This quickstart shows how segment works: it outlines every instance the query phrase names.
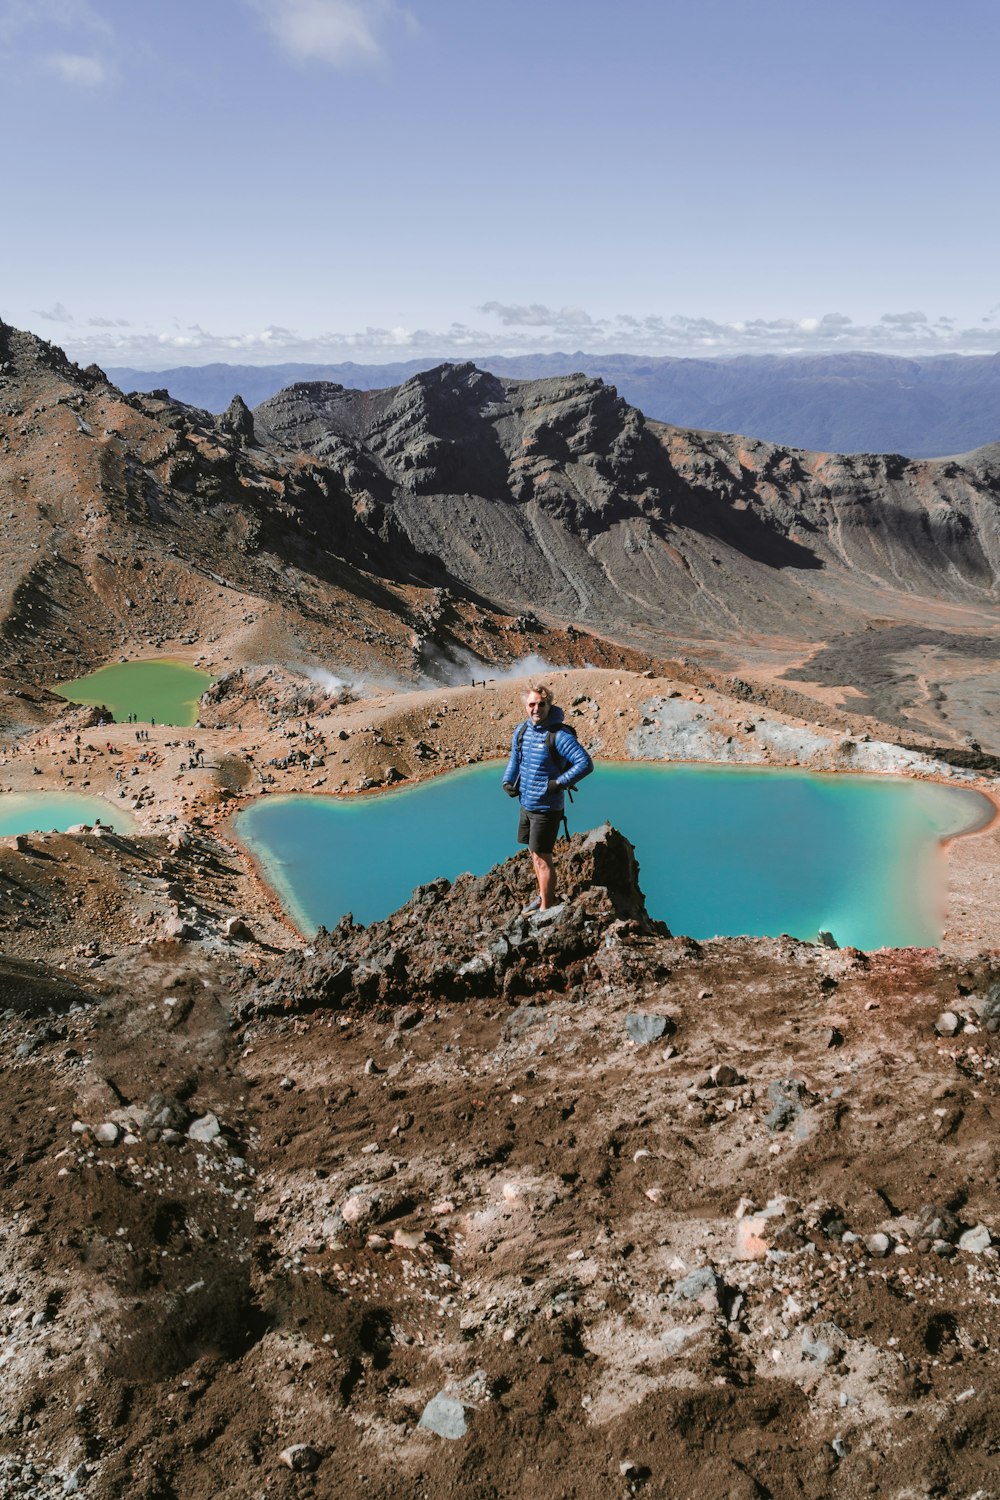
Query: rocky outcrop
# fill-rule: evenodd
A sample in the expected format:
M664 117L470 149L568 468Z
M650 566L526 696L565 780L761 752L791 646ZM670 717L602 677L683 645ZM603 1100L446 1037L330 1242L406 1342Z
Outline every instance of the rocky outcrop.
M542 990L570 991L598 955L610 963L620 937L669 936L665 926L649 918L638 882L638 866L632 844L608 824L588 834L575 836L556 854L562 904L547 912L525 914L520 910L533 888L526 856L518 855L481 877L462 875L452 884L443 878L416 889L409 901L388 919L363 929L346 916L331 933L321 930L308 950L290 955L265 977L252 981L241 1005L245 1014L350 1006L398 1006L496 995L519 996Z
M236 394L225 411L218 419L218 425L221 431L228 434L243 445L252 444L255 440L254 420L252 414L240 395Z

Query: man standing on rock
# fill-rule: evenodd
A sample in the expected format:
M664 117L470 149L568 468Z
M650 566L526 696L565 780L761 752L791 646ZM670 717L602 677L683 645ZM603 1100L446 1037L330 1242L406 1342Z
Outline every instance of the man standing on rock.
M528 845L538 885L538 894L523 910L527 912L550 909L556 902L556 879L552 853L564 813L564 794L593 770L593 762L571 728L563 724L563 710L554 705L551 687L541 684L530 686L523 700L529 717L514 730L509 761L503 776L503 788L510 797L519 797L521 809L517 837L519 843Z

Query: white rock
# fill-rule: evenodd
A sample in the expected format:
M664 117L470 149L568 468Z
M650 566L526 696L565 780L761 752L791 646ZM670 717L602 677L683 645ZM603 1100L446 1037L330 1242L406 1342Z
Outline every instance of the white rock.
M96 1140L103 1145L117 1145L120 1133L118 1125L113 1122L103 1122L94 1132Z
M973 1228L964 1232L959 1239L958 1244L959 1249L974 1253L981 1253L990 1247L992 1237L988 1228L984 1225L978 1224Z
M188 1127L187 1135L190 1140L208 1143L216 1139L221 1134L221 1127L217 1116L211 1112L193 1121Z

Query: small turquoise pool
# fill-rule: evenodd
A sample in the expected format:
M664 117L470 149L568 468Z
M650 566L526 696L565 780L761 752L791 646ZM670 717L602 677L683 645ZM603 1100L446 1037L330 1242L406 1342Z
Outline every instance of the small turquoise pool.
M213 682L211 675L181 662L168 659L154 659L106 665L83 678L56 685L52 690L72 702L96 706L107 706L117 722L125 722L131 713L137 722L189 727L197 723L199 698Z
M828 929L842 947L933 946L940 941L945 890L942 840L989 823L995 810L989 800L974 790L900 779L752 769L642 763L600 766L581 786L568 818L574 833L609 820L635 844L648 909L675 933L697 937L788 934L807 940ZM501 762L463 770L403 790L347 799L303 795L263 797L235 818L235 827L303 932L333 926L347 911L366 924L401 906L417 884L467 871L482 873L514 852L517 806L500 791Z
M136 827L135 819L123 809L117 808L103 798L67 792L28 793L24 792L0 792L0 837L42 831L64 831L78 824L94 824L99 819L102 825L123 833L134 831Z

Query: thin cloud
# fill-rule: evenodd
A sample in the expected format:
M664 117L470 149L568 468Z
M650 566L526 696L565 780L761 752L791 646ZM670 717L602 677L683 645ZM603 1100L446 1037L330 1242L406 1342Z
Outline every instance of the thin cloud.
M881 321L886 324L897 326L902 328L925 324L929 321L927 315L921 311L910 311L912 312L888 313L883 314Z
M384 59L386 35L400 29L414 31L416 24L412 14L391 0L245 0L281 48L298 61L319 61L341 68L376 63Z
M75 321L72 313L58 300L50 309L33 309L33 314L43 320L71 324Z
M113 319L102 317L92 317L87 319L87 326L91 327L108 329L117 328L125 328L131 326L129 320L125 319Z
M65 52L57 52L48 55L44 61L48 70L56 74L68 82L86 88L98 88L108 82L111 76L111 69L99 56Z
M592 328L598 325L582 308L566 307L556 310L542 304L507 304L491 301L480 307L479 311L496 316L506 326L568 328Z
M901 314L871 323L855 322L844 312L802 317L754 318L726 323L706 316L626 314L606 321L570 308L573 318L558 322L538 322L533 305L526 305L527 321L490 327L457 323L435 328L370 326L353 331L302 332L275 324L240 332L220 332L195 324L146 331L112 319L90 319L88 323L69 326L63 340L68 351L81 362L151 369L216 362L256 364L344 362L381 363L411 360L486 359L492 355L572 353L724 358L748 354L823 353L861 351L905 355L997 352L1000 336L995 323L978 321L965 325ZM36 316L72 325L72 315L59 303ZM488 304L511 313L514 305Z
M114 29L87 0L0 0L0 45L9 45L25 34L43 28L54 28L64 32L74 31L109 41L114 37Z

